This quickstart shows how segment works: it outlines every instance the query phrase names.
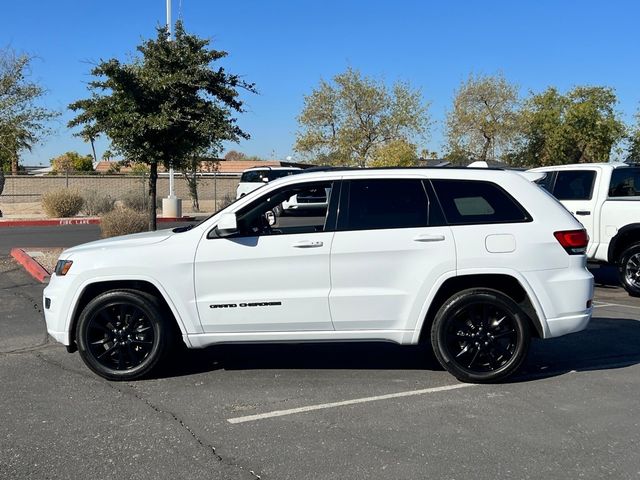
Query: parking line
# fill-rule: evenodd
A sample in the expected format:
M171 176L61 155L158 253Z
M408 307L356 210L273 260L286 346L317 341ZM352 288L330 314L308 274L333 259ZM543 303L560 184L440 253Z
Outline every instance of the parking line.
M623 304L609 303L604 303L602 304L598 304L594 305L594 308L598 308L612 306L630 308L636 309L640 309L640 306L636 306Z
M475 384L461 383L456 384L411 391L407 391L376 396L359 398L343 401L321 404L283 410L278 410L261 414L252 415L227 419L228 422L234 424L247 422L282 416L308 412L318 410L338 407L376 401L397 398L435 393L468 387L475 386Z

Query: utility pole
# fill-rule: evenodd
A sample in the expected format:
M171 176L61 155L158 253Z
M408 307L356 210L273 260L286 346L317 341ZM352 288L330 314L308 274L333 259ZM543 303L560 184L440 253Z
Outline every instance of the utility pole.
M167 198L164 198L162 203L163 217L182 217L182 201L176 197L175 192L174 170L172 163L170 163L169 176L169 193ZM169 40L172 40L172 31L171 8L171 0L166 0L166 12L167 28L169 35Z

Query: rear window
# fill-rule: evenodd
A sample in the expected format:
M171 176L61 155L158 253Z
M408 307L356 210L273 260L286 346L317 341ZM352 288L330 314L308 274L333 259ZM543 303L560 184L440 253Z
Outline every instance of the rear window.
M595 180L596 172L592 170L586 170L564 171L557 172L554 188L552 194L559 200L588 200L592 198L594 184Z
M432 180L433 186L439 199L447 221L451 225L495 223L513 223L530 221L531 219L527 212L504 190L494 183L481 181L451 180Z
M640 196L640 168L618 168L613 170L609 190L608 197L619 197Z

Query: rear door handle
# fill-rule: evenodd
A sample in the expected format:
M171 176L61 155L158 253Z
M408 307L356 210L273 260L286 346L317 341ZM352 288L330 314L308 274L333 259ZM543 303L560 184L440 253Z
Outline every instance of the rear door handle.
M592 212L583 210L581 211L576 211L576 215L585 216L592 214L590 213Z
M322 241L316 241L304 240L294 243L292 246L295 248L316 248L324 246Z
M443 241L445 240L445 236L441 234L420 234L413 238L414 241L421 242L432 242Z

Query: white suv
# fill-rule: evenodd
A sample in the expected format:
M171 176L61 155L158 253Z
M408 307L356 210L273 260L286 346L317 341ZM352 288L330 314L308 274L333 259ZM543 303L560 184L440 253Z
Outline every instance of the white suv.
M578 221L549 194L517 173L495 169L384 169L330 170L296 175L270 182L194 227L145 233L98 241L65 250L43 295L48 332L72 352L77 348L88 367L101 376L115 380L134 379L149 373L167 353L171 343L179 339L190 349L229 342L389 341L409 345L429 340L438 359L447 370L463 381L483 382L501 380L516 371L526 356L531 337L550 338L585 329L592 312L593 277L586 268L587 235ZM279 217L277 207L281 202L309 189L327 190L328 206L314 216Z
M239 183L237 187L236 198L239 198L259 188L270 181L274 180L278 178L284 177L302 172L302 169L295 167L255 167L244 171L241 176Z

